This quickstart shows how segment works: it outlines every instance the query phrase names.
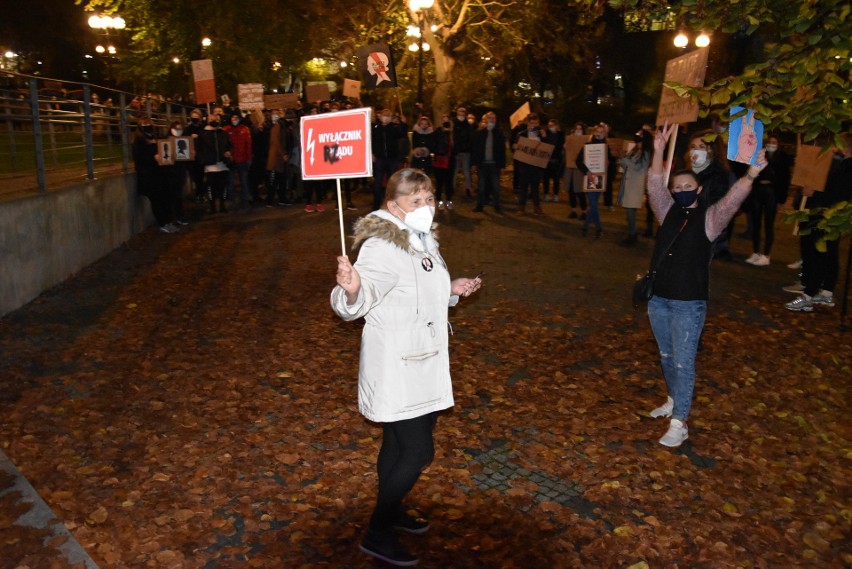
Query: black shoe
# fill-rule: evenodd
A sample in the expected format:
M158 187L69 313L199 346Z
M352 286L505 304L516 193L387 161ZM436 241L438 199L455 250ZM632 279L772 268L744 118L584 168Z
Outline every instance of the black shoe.
M585 227L583 227L581 231L582 236L586 237L588 233L588 229Z
M497 206L495 206L494 209L496 213L501 214L503 213L503 211L501 207Z
M400 566L405 567L417 565L420 559L409 553L398 541L395 535L391 533L377 532L368 529L359 547L361 551L371 556L396 566Z
M479 206L477 206L471 211L476 212L483 212L483 208Z
M573 211L569 214L568 218L571 219L576 219L578 218L578 214L575 212Z
M642 237L650 238L654 236L653 231L652 229L647 229L642 235L644 236Z
M635 244L637 241L637 235L635 234L629 234L627 237L620 242L623 245L627 245L627 246Z
M603 232L604 231L600 228L599 227L596 231L595 237L598 238L600 238Z
M586 213L584 212L582 212L579 217L579 220L585 220L586 218Z
M426 533L429 530L430 526L429 522L423 517L414 517L403 511L399 515L394 525L394 529L400 531L412 534L419 535Z

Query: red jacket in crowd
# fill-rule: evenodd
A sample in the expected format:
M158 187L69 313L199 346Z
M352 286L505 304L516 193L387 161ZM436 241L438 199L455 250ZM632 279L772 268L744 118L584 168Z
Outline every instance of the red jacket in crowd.
M252 143L251 130L245 125L241 123L235 126L228 125L224 127L229 137L231 143L233 160L235 164L243 164L250 163L252 158Z

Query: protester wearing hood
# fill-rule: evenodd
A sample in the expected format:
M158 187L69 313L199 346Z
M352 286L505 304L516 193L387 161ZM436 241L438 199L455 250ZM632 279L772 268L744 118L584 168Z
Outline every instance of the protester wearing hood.
M436 145L436 135L429 118L425 116L421 116L414 128L412 134L412 154L411 167L423 170L426 174L431 176L433 172L432 163L432 154L434 153Z
M433 230L435 199L430 179L419 169L403 169L390 176L383 207L358 221L355 226L355 247L361 247L354 267L346 256L338 256L337 283L331 294L331 307L345 321L364 319L358 382L358 407L366 419L382 424L382 447L378 456L378 493L374 510L360 547L368 555L402 566L415 565L418 560L397 539L395 531L423 534L430 528L426 520L408 515L401 504L434 456L433 430L440 412L454 405L449 362L448 308L477 290L481 283L479 277L451 279Z
M691 408L695 381L695 357L704 323L709 292L709 270L713 242L735 214L751 190L753 182L766 166L765 151L760 151L755 165L749 166L745 176L736 181L728 192L711 205L699 197L707 191L694 170L679 170L670 177L670 188L666 188L663 161L666 146L676 125L666 125L655 135L651 167L648 173L647 190L652 209L661 225L654 248L651 265L654 269L653 294L648 303L648 313L651 327L657 342L668 395L665 403L650 412L651 417L671 417L668 430L659 441L663 446L678 447L688 438L687 419Z

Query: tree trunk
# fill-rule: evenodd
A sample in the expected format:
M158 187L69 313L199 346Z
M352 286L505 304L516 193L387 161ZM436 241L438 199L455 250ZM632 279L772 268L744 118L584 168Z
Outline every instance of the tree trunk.
M453 79L453 72L456 62L455 58L441 45L430 31L426 31L425 35L430 44L433 48L435 67L435 84L431 104L431 111L436 121L439 120L442 113L452 113L451 106L454 86Z

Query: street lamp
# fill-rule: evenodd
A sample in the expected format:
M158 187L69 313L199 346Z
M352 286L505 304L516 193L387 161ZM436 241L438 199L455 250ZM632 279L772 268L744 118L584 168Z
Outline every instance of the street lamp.
M689 44L689 36L684 31L680 31L673 41L673 44L678 48L685 49ZM699 48L703 48L709 46L711 42L709 37L706 33L702 32L694 39L694 45Z
M425 11L433 6L435 0L409 0L409 9L416 14L418 23L417 30L417 37L418 67L418 79L417 102L422 104L423 100L423 55L424 51L428 50L428 44L424 44L423 39L423 23L425 16ZM409 49L415 51L410 45Z

